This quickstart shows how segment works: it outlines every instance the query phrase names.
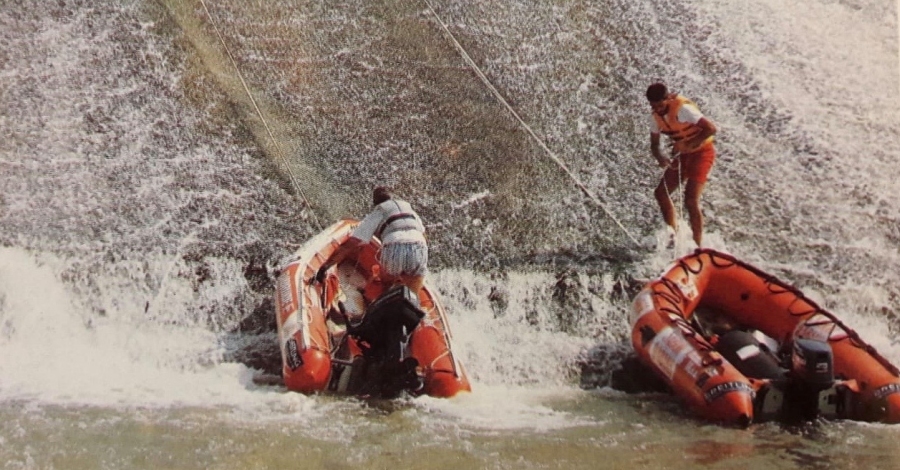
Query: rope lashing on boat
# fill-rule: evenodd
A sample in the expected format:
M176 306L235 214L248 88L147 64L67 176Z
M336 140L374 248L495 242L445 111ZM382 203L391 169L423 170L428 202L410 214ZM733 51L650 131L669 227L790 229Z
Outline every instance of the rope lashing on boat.
M658 291L654 290L652 294L658 295L674 305L680 305L685 300L684 295L679 287L670 279L666 277L662 277L659 281L666 289L666 291ZM678 314L682 313L679 307Z
M855 347L863 350L890 373L896 377L900 377L900 370L884 357L871 345L865 342L856 331L846 325L832 313L824 309L803 294L799 289L776 278L747 263L726 254L707 249L696 249L693 255L698 267L695 271L685 259L679 260L677 265L687 276L699 274L703 269L704 260L700 255L706 254L712 266L721 269L726 269L736 266L754 273L764 282L772 295L791 294L795 297L788 306L788 315L806 317L802 322L805 327L827 328L827 332L823 335L827 343L847 340ZM663 299L657 307L658 312L668 315L684 332L685 326L691 328L682 307L687 299L676 281L663 276L651 291L651 295ZM702 348L707 346L702 343L708 341L697 330L695 334L685 334L686 337L694 337ZM806 307L801 311L793 311L792 305L799 302ZM818 316L823 318L810 321ZM839 336L835 336L835 331L839 331Z
M215 20L207 6L205 0L199 0L204 10L235 70L237 76L240 81L258 116L262 122L268 135L276 149L276 152L283 165L286 169L290 180L303 202L310 211L312 215L313 222L320 231L324 229L308 199L299 184L295 174L284 155L284 153L269 124L258 105L249 88L232 53L219 29Z
M789 309L789 315L802 316L808 315L810 319L816 315L823 315L827 320L820 322L807 324L813 326L831 324L832 326L827 338L831 338L834 330L839 328L847 335L847 339L856 347L864 350L886 369L894 375L900 378L900 370L884 357L871 345L865 342L856 331L848 326L832 313L824 309L807 297L795 286L788 284L750 264L741 261L731 256L705 249L699 249L696 253L707 253L715 266L720 267L727 267L738 265L754 273L765 281L771 294L791 293L796 297L795 301L802 301L809 305L810 309L800 312L794 312ZM775 287L783 290L776 291Z
M721 268L725 268L730 267L735 265L739 262L736 258L732 257L727 257L718 252L712 250L706 249L702 249L699 251L709 253L711 263L715 266Z
M666 300L671 306L662 306L658 308L659 311L668 315L670 320L677 326L683 337L688 338L693 341L699 352L706 352L715 350L709 342L698 329L694 328L687 320L686 315L681 306L685 298L681 290L674 281L664 277L660 280L660 284L666 290L654 290L652 294L658 296ZM721 360L707 357L703 360L704 366L719 364Z
M432 6L430 0L423 0L432 15L441 27L447 36L454 45L464 60L471 68L494 96L507 110L548 156L574 183L590 200L604 211L607 215L628 237L638 248L643 246L624 226L598 197L586 187L568 167L545 143L520 116L499 92L449 29L447 25Z

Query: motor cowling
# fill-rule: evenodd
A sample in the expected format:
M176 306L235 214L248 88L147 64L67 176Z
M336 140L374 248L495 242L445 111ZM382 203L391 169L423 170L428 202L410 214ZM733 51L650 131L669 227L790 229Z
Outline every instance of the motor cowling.
M715 349L742 373L748 377L760 379L784 380L787 370L781 367L776 356L750 332L741 330L732 330L720 336L716 343Z
M822 416L834 417L840 413L838 403L844 399L835 387L833 364L833 353L830 345L823 341L801 338L795 338L790 348L790 354L786 360L790 370L788 383L785 389L785 404L783 420L787 421L812 420Z
M400 360L402 348L409 336L424 316L424 312L420 308L417 296L406 286L401 285L388 291L369 305L362 320L356 324L349 324L348 333L363 343L363 350L367 356Z
M794 378L802 382L812 389L817 390L824 390L834 385L833 354L831 347L825 342L808 339L799 338L794 340L791 355L791 372Z
M409 288L401 285L386 292L372 303L367 309L363 319L357 324L348 324L348 334L357 340L363 352L362 363L353 363L357 376L353 388L357 388L360 395L376 396L382 398L393 398L405 390L415 392L422 388L422 382L416 371L418 363L414 358L405 356L406 346L410 336L425 314L420 307L418 298Z

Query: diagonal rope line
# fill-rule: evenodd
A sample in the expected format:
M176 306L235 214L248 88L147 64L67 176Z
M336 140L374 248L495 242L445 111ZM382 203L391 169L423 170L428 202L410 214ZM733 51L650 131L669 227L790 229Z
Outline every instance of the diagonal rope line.
M293 171L287 160L281 147L251 92L242 74L234 57L207 6L205 0L200 0L200 2L232 64L241 83L257 114L264 126L275 148L279 158L286 169L292 184L299 194L301 198L311 212L313 220L319 230L324 228L317 218L315 211L301 188Z
M503 97L455 37L433 7L429 0L423 0L433 16L464 59L495 97L545 152L553 162L557 164L584 194L593 202L602 209L629 238L636 246L642 246L597 196L590 191L576 176L568 167L545 143L520 116Z

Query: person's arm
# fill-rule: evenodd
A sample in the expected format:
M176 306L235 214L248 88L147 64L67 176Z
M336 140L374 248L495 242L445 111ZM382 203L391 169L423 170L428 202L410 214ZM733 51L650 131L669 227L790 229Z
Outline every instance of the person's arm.
M698 127L700 131L697 135L690 139L683 140L677 143L674 149L677 153L692 152L699 148L707 139L716 134L717 130L715 125L707 118L703 115L697 107L691 104L685 104L678 110L677 119L681 122L685 122L690 123Z
M709 119L702 117L697 121L696 125L700 128L700 132L696 136L689 140L684 142L684 147L688 149L695 149L700 147L708 138L714 136L718 130L715 126Z
M349 256L357 251L363 242L356 238L351 236L348 240L339 246L337 250L333 253L319 269L316 274L315 280L321 282L324 280L327 271L333 266L337 265Z
M326 271L331 267L338 264L359 249L361 245L371 240L377 230L385 219L385 213L378 207L377 207L369 213L352 232L350 238L336 250L316 273L316 281L323 281Z
M671 163L670 159L664 155L662 153L660 149L660 133L655 133L651 132L650 136L651 148L651 153L658 162L659 166L663 168L668 167Z

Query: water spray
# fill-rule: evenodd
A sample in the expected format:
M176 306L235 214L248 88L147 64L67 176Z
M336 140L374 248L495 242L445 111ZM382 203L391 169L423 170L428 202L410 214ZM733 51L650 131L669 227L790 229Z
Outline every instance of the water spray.
M277 155L286 169L292 184L298 193L301 199L310 210L312 214L312 219L319 231L323 230L324 226L319 221L312 206L300 186L294 173L284 155L284 153L269 124L259 107L248 86L231 51L228 47L217 25L204 0L199 0L204 10L235 70L235 72L240 81L258 116L262 122L276 150Z
M430 0L423 0L432 15L459 52L465 61L482 81L487 88L544 151L553 162L557 164L582 192L594 203L604 211L607 215L628 237L638 247L644 246L631 234L598 197L585 186L567 166L545 143L520 116L503 97L453 34L432 6Z

